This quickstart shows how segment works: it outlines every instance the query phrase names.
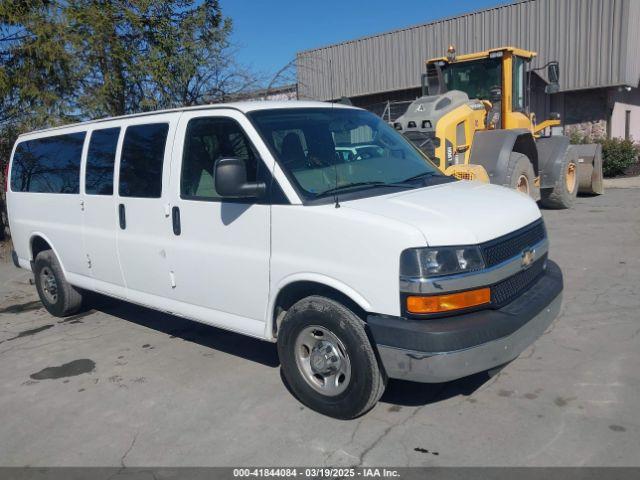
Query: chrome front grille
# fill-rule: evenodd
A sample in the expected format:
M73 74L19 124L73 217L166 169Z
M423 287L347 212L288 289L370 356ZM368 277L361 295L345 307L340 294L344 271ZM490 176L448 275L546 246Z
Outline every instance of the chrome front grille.
M480 249L484 258L486 268L492 267L521 254L527 247L531 247L540 242L546 238L546 232L542 218L535 222L516 231L493 240L491 240L480 245Z
M494 307L502 307L526 291L538 278L543 273L547 255L545 255L532 264L528 269L519 272L492 286L491 287L491 302Z

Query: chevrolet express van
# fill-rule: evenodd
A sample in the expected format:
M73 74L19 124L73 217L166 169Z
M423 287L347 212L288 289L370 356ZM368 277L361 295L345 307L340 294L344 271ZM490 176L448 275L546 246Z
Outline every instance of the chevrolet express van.
M276 343L284 377L300 401L325 415L351 419L371 409L383 393L388 377L427 383L444 382L498 367L514 359L543 332L559 312L563 285L559 267L549 259L547 233L537 205L523 194L499 186L457 180L442 175L427 158L377 116L357 108L313 102L253 102L177 109L99 120L21 135L12 151L7 199L16 265L33 271L41 302L52 315L63 316L79 311L85 291L93 291ZM367 155L358 155L360 145L368 145Z

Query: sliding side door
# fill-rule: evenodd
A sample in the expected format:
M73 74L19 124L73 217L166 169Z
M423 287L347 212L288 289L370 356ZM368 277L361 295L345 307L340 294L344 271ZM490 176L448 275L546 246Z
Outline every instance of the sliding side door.
M117 218L117 238L119 259L127 289L126 297L135 302L170 311L169 300L173 294L173 282L168 262L168 243L171 239L170 207L168 203L168 189L172 142L178 117L178 113L133 118L125 125L119 167L118 189L116 198Z
M84 174L84 195L82 200L83 216L83 236L87 265L92 278L95 290L124 298L124 281L120 265L117 248L118 216L114 185L115 162L122 139L122 128L118 126L97 128L89 132L89 142L86 155Z

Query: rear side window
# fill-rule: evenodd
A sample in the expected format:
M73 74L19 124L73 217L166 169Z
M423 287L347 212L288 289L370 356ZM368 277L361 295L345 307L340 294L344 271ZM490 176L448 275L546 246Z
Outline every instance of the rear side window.
M16 192L60 193L73 194L79 193L80 166L83 145L86 132L67 134L21 142L16 148L14 155L11 174L11 189Z
M113 187L114 165L118 140L120 132L120 128L110 128L108 129L96 130L91 133L87 157L85 185L85 191L88 194L105 195L113 195Z
M224 158L236 158L244 160L247 167L247 181L255 182L259 174L258 169L259 162L258 157L240 125L233 119L221 117L204 117L190 120L187 127L183 158L181 180L181 197L188 199L199 199L218 200L221 196L215 191L214 176L214 167L217 160Z
M130 126L126 130L123 145L120 164L119 195L126 197L160 198L162 190L162 178L164 154L169 125L165 123Z

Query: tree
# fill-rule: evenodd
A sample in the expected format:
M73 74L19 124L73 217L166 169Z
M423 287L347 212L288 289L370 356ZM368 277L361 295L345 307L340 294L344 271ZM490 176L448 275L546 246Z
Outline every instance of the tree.
M218 0L178 0L163 2L148 0L20 0L8 1L0 1L0 57L2 64L0 71L0 127L7 122L19 122L29 117L31 124L45 126L68 120L119 115L140 111L223 100L227 97L254 87L259 81L256 75L236 63L234 50L229 40L232 27L232 20L223 16Z
M297 81L297 59L292 59L286 64L274 73L265 90L267 96L271 93L272 89L282 86L286 85L295 84Z
M27 122L29 126L47 126L57 123L60 119L74 118L72 106L68 100L72 95L74 87L74 68L75 60L71 52L66 48L64 12L54 3L44 0L30 1L0 2L0 58L2 62L0 70L0 127L9 122L16 123Z
M156 103L163 106L192 105L217 101L223 101L226 97L251 88L258 82L258 76L240 66L235 62L235 51L228 40L233 26L231 19L222 17L218 0L207 0L198 6L192 2L183 2L179 5L163 4L156 6L154 13L146 17L150 22L144 29L149 46L149 53L146 58L149 72L152 72L149 88L148 97L154 98Z
M0 2L0 170L3 175L15 140L23 131L50 126L77 118L71 100L73 95L75 59L66 47L64 11L55 3L45 0L15 0ZM5 237L6 215L4 204L4 193L0 201L0 239Z
M120 115L136 111L190 105L218 100L235 91L247 89L257 79L235 63L229 41L232 25L231 20L222 16L218 0L158 2L143 0L132 2L117 0L70 0L66 9L72 46L83 67L79 108L93 115Z

